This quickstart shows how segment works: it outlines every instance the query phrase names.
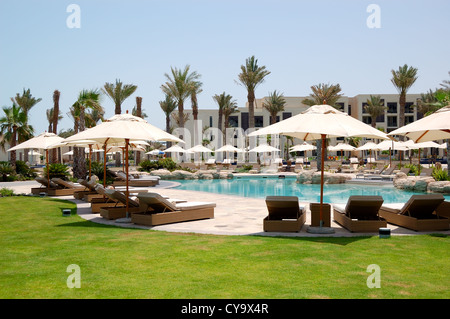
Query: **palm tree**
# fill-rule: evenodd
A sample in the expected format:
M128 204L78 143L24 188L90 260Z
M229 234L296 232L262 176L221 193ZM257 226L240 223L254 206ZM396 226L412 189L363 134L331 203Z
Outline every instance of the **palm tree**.
M194 121L198 119L198 106L197 95L201 93L202 91L202 87L201 89L202 83L199 81L193 81L191 84L191 100L192 112Z
M97 88L92 90L84 90L80 91L77 101L72 106L74 113L73 115L74 117L76 129L76 133L84 131L86 126L86 110L90 109L102 111L103 109L100 104L100 92ZM86 171L84 148L76 148L75 146L74 151L74 170L73 168L74 177L79 178L85 178L87 172Z
M340 107L337 102L343 94L341 94L341 88L339 84L333 85L335 84L329 84L321 83L317 85L311 86L312 93L310 94L310 98L302 100L302 103L309 106L316 105L327 104L336 108L339 109Z
M274 92L270 93L268 98L266 98L262 105L270 114L270 124L272 124L276 123L276 117L278 113L284 111L284 107L286 103L286 101L283 95L284 94L280 94L275 90Z
M312 92L309 99L303 99L302 103L309 106L316 105L327 104L338 109L341 107L336 103L342 95L341 93L341 88L339 84L333 85L321 83L317 85L311 86ZM317 168L321 167L321 157L322 141L318 139L316 144L317 150ZM326 153L326 147L325 150Z
M160 106L164 113L166 117L166 132L170 133L170 116L172 113L177 107L177 105L175 101L168 95L166 95L164 101L159 101Z
M161 87L162 91L176 101L178 108L178 117L180 120L179 127L184 129L184 102L192 93L193 88L200 77L198 73L194 71L189 74L190 66L187 64L183 70L176 68L171 68L171 76L166 73L165 76L167 80Z
M55 132L53 131L54 115L54 108L51 108L46 110L46 116L49 123L48 132ZM62 112L59 112L58 119L58 121L62 119L63 117L61 113Z
M376 126L376 118L384 113L387 108L384 106L384 102L379 95L376 96L370 95L370 97L366 102L367 104L368 105L364 106L365 111L370 114L371 118L371 126L375 128Z
M29 87L26 91L24 88L22 94L16 93L16 96L13 98L11 98L11 101L20 107L25 114L28 120L29 115L29 111L38 103L43 100L41 98L37 98L33 97L31 93ZM19 139L19 143L23 142L28 139L32 137L30 136L24 136ZM25 158L28 158L28 151L26 148L24 151Z
M405 126L405 116L406 94L407 92L415 82L418 78L417 75L418 69L413 67L409 67L406 63L405 65L399 67L398 70L391 70L392 77L391 81L400 94L399 101L399 127Z
M103 93L112 99L115 104L115 114L121 114L121 106L124 101L136 91L137 86L132 84L127 84L123 85L123 83L119 80L117 78L115 84L106 82L102 89Z
M256 56L252 56L248 58L247 57L245 65L241 65L241 72L238 76L238 79L241 85L243 85L247 90L248 95L247 95L249 111L249 128L254 128L255 126L254 112L255 90L259 84L263 83L265 77L271 73L270 71L266 70L266 66L258 66L258 60L254 57Z
M232 97L233 96L226 94L224 91L222 94L218 95L217 94L213 96L214 102L215 100L219 107L218 116L218 127L219 131L222 131L223 116L225 107L231 103Z
M21 107L13 103L12 107L3 107L4 116L0 118L0 137L2 137L0 144L3 151L5 151L5 146L7 141L11 148L15 146L18 139L18 137L31 136L33 132L33 128L27 124L27 117L25 112L21 108ZM16 166L16 151L11 151L11 165L14 170Z
M225 104L223 108L224 124L224 129L223 140L225 145L226 143L226 131L229 126L229 117L234 113L235 113L239 112L238 107L236 100L232 100L231 98L232 98L230 95L230 99L227 99L227 103Z

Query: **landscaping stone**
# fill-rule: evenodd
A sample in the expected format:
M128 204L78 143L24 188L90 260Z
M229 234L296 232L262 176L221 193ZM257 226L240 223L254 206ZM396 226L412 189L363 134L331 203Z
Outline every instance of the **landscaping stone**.
M297 176L297 182L304 184L320 184L321 180L321 171L310 171L306 171L300 172ZM339 184L344 183L348 180L354 178L354 174L332 173L328 172L324 172L324 184Z

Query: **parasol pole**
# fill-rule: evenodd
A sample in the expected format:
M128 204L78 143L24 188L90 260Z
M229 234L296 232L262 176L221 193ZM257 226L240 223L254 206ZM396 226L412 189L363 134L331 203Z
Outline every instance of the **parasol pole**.
M126 218L129 218L129 211L128 213L129 205L129 172L128 155L128 151L129 139L125 139L125 158L126 182Z
M49 175L49 170L48 155L48 149L46 149L46 164L47 172L48 186L49 190L51 187Z
M320 227L322 227L323 221L323 196L324 176L324 163L325 143L325 134L321 134L322 145L321 160L321 181L320 200Z
M91 158L92 154L91 156L92 150L92 144L89 144L89 181L91 178L91 166L92 156Z

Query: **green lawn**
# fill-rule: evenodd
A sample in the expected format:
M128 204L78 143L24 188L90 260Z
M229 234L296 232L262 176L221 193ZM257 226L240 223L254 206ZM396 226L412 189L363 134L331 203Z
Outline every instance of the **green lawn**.
M165 299L216 298L381 298L450 298L449 251L449 239L445 236L394 236L389 239L374 237L330 238L276 238L249 236L222 236L191 234L182 234L104 226L86 221L75 214L76 206L70 202L48 198L26 197L0 198L0 298L161 298ZM68 289L66 282L68 277L67 266L77 264L81 270L81 288ZM368 288L366 282L369 275L366 267L375 263L381 268L381 288ZM71 208L73 213L70 217L62 217L62 208Z

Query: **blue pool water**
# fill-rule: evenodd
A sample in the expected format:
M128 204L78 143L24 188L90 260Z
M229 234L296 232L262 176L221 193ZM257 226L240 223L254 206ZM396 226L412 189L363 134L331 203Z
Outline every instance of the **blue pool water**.
M320 202L320 185L316 184L297 184L295 178L287 178L283 179L273 178L261 178L242 177L242 178L206 180L176 180L181 184L178 189L190 190L257 198L264 198L267 196L297 196L301 202ZM403 203L409 200L410 196L414 194L423 194L425 193L410 192L397 189L392 186L369 185L353 184L333 184L324 186L324 202L330 203L343 204L347 202L350 195L378 195L383 197L385 203ZM450 200L450 195L445 195L446 200Z

